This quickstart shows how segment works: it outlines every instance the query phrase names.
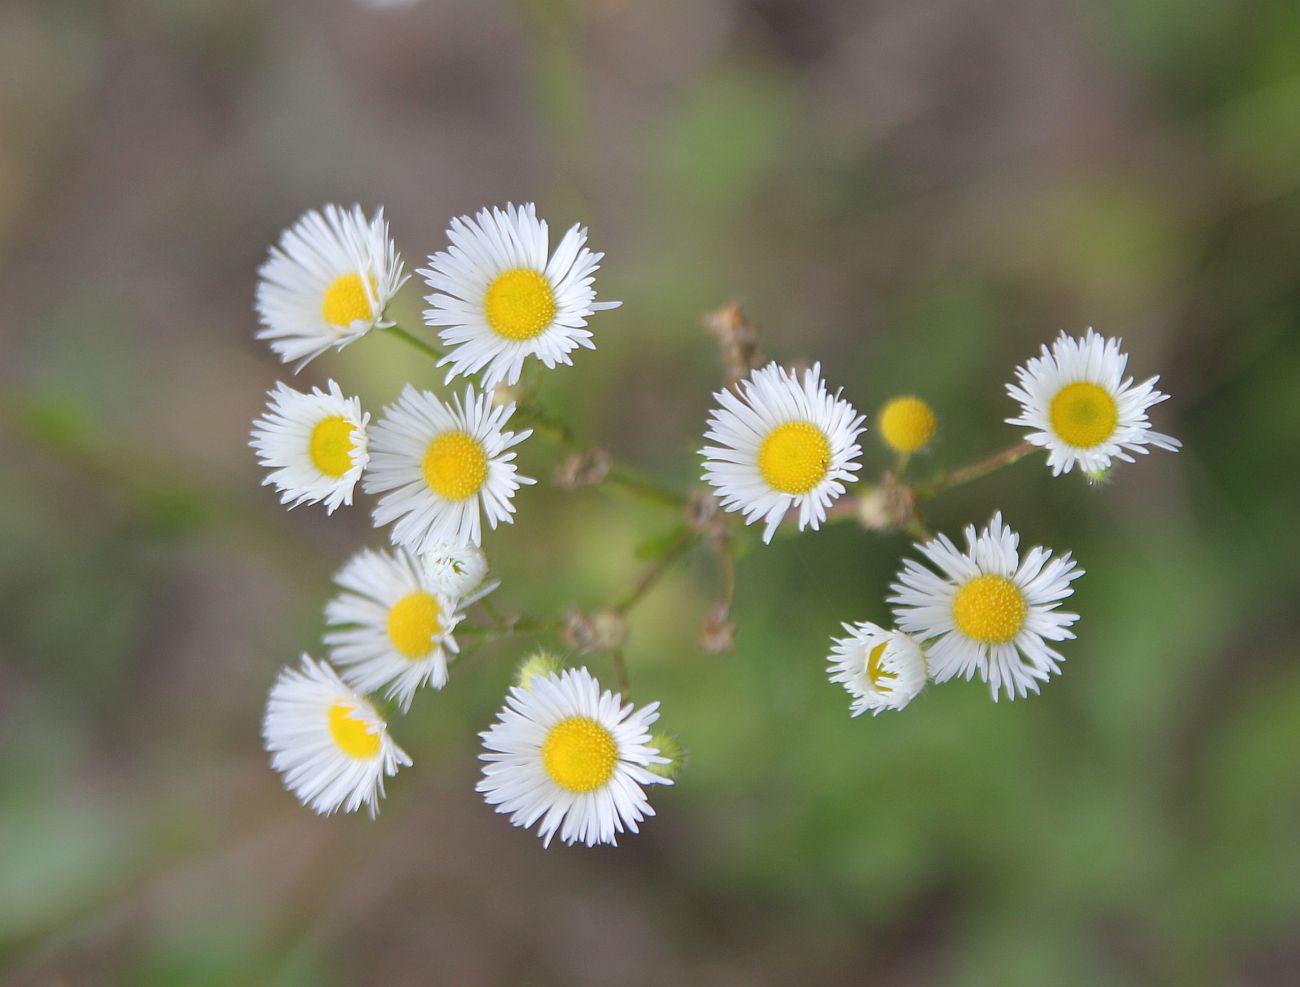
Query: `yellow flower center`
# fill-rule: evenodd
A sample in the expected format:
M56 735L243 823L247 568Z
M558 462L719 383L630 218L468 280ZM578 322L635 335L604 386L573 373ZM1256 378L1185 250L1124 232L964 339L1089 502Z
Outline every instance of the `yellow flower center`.
M869 653L867 667L868 675L873 686L882 693L888 693L893 688L884 680L893 680L897 678L897 674L883 670L880 665L884 652L889 642L885 641L878 645Z
M541 333L550 325L556 310L555 298L550 284L542 274L532 269L520 268L507 271L497 276L488 287L484 303L485 314L491 328L502 337L514 341L532 339Z
M354 426L341 416L333 416L321 420L313 429L309 441L309 453L313 464L324 475L333 478L341 477L352 468L351 453L354 447Z
M547 774L557 785L573 793L591 792L603 787L611 777L617 762L618 752L613 736L604 726L587 717L575 716L561 721L551 728L542 747L542 761Z
M326 290L322 299L321 308L322 317L327 324L348 328L355 320L372 321L374 315L361 274L355 273L348 273L335 278ZM373 293L375 287L373 276L369 284Z
M1056 435L1071 446L1084 449L1096 446L1107 440L1114 432L1118 416L1117 403L1106 389L1093 383L1077 382L1066 386L1057 393L1050 404L1049 415L1051 426Z
M758 464L761 474L770 486L784 494L804 494L816 487L827 474L830 462L830 447L827 438L817 427L805 422L790 422L774 428L764 440L758 453Z
M881 435L886 444L898 452L908 454L923 448L933 436L937 426L936 416L928 404L914 396L896 398L888 402L880 412L878 423Z
M365 760L375 757L380 751L381 739L378 733L371 733L366 723L355 714L355 707L350 701L339 700L331 707L328 715L329 729L336 744L345 754L353 758Z
M967 582L957 593L952 604L953 618L959 630L971 639L984 643L1007 643L1015 638L1024 622L1027 608L1024 597L1019 588L1008 578L995 575L981 575Z
M482 444L466 432L454 431L440 434L431 441L423 458L422 467L423 476L431 491L448 500L464 500L479 491L487 477L487 458Z
M395 649L407 659L416 660L426 657L434 648L435 638L441 631L439 606L435 597L428 592L416 591L401 598L390 610L387 621L388 636Z

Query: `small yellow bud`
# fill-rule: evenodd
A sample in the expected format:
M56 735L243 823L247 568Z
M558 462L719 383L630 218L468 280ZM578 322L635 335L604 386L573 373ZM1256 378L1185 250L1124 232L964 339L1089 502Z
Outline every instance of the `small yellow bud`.
M660 731L651 735L648 746L657 749L659 755L667 759L668 764L655 764L647 765L646 769L655 774L670 780L674 779L685 762L686 758L686 752L676 737L669 733Z
M545 651L541 650L523 660L518 667L516 674L516 684L520 689L529 690L534 680L539 677L543 677L559 673L564 666L561 660Z
M910 454L923 448L932 438L937 426L936 416L928 404L912 395L892 399L881 409L878 420L879 433L886 444L899 453Z

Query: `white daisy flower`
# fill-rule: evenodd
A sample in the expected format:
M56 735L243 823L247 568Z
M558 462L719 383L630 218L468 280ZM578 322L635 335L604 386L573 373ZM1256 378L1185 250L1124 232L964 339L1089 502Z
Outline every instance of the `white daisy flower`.
M359 398L345 397L337 384L330 379L326 392L314 387L310 394L297 391L280 382L270 393L266 415L254 421L251 443L261 465L273 471L263 479L263 485L272 484L281 492L281 502L293 508L303 503L324 502L328 514L342 505L351 505L354 488L369 460L367 429L369 414L362 414Z
M842 625L849 636L843 638L833 638L828 670L831 682L841 684L855 698L851 705L851 714L856 717L869 710L875 715L886 709L902 710L923 689L927 678L925 655L916 641L902 632L886 629L870 622L851 624Z
M494 407L489 394L478 395L472 386L448 405L427 391L417 391L408 384L395 404L385 409L385 417L371 428L371 462L363 483L366 493L385 494L374 508L374 524L380 526L396 521L392 533L394 542L422 555L444 542L481 544L481 516L485 514L490 526L513 522L513 496L520 485L536 482L517 473L512 448L532 434L530 428L517 433L501 431L515 410L515 404Z
M651 772L650 766L668 763L649 743L649 726L658 719L657 702L635 711L611 691L604 691L585 668L532 677L527 688L512 687L496 723L480 735L488 752L479 756L487 763L477 789L499 813L510 813L512 824L527 828L539 822L538 833L546 846L557 832L564 843L616 843L616 833L638 832L638 822L653 813L642 786L672 782Z
M537 218L534 203L482 210L472 219L466 215L452 220L448 229L449 249L429 257L429 268L419 270L431 291L424 320L431 326L443 327L438 335L450 351L441 363L451 365L446 380L482 371L483 388L490 389L495 382L517 383L526 357L535 356L548 368L571 364L570 353L579 346L594 349L586 319L594 312L618 307L622 302L597 302L592 280L603 256L586 248L587 229L575 224L564 236L553 254L549 254L548 224Z
M1007 385L1008 394L1022 405L1021 415L1006 422L1033 430L1026 441L1049 450L1048 464L1055 475L1070 472L1076 463L1089 475L1098 475L1109 469L1113 458L1133 463L1132 453L1148 454L1150 444L1173 452L1182 447L1178 439L1152 431L1147 416L1148 409L1170 397L1155 389L1158 375L1134 386L1133 377L1124 378L1128 357L1120 351L1121 339L1106 339L1090 328L1083 338L1070 338L1063 332L1051 347L1016 370L1017 383Z
M349 211L330 204L321 211L310 210L285 232L260 269L256 305L261 325L256 338L267 340L283 362L297 362L298 369L333 346L340 349L374 329L393 325L384 319L385 308L407 278L380 208L368 222L358 205Z
M284 776L285 785L301 802L320 814L330 814L341 808L352 813L364 804L374 818L378 800L384 796L383 777L394 775L399 766L410 766L411 760L389 737L385 722L371 704L347 686L327 664L315 662L304 653L301 668L283 668L271 690L263 722L263 736L267 751L272 754L271 766Z
M998 512L978 537L973 525L966 527L967 551L962 552L944 535L916 547L941 571L937 573L912 560L906 560L889 597L899 627L924 644L931 677L941 683L959 674L969 681L976 670L990 685L995 702L1001 688L1010 699L1040 691L1038 683L1059 672L1064 657L1045 642L1075 638L1070 628L1079 615L1055 610L1059 602L1072 594L1071 582L1084 574L1068 554L1053 560L1051 551L1037 546L1019 557L1019 536L1009 529Z
M705 438L719 444L700 450L706 461L703 479L716 489L723 505L729 511L743 511L747 523L765 520L764 542L769 542L786 513L793 507L799 508L798 527L817 529L826 516L827 507L845 491L844 481L852 482L859 467L857 437L863 430L864 417L836 393L831 396L820 376L820 363L805 371L801 384L793 371L783 370L774 361L739 383L740 395L725 389L714 394L720 406L713 411Z
M432 544L421 556L426 579L435 590L458 599L466 606L486 596L500 585L499 581L488 581L489 562L482 549L472 544L445 541Z
M417 689L427 683L440 690L448 680L448 655L458 652L453 630L462 617L457 600L439 591L426 576L424 566L402 548L393 553L367 550L356 554L334 578L344 591L328 603L325 613L329 628L324 638L333 662L339 666L344 679L365 694L386 687L385 697L396 701L401 711L406 712Z

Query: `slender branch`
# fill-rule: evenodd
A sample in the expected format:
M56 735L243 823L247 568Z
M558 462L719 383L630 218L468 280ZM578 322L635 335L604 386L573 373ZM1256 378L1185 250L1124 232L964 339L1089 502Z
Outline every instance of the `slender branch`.
M401 340L435 360L439 360L445 355L440 349L416 336L400 326L395 324L386 328L385 332Z
M614 650L611 654L612 661L616 676L621 698L624 703L628 702L630 698L630 682L627 665L623 652L620 648Z
M943 473L930 483L914 488L919 499L929 499L943 491L982 477L1016 461L1039 448L1028 442L1022 442L998 453L959 469Z
M664 554L647 569L632 590L617 603L610 608L616 614L624 616L644 598L673 564L693 546L699 537L696 532L687 530L683 533Z
M564 625L558 620L544 620L523 616L510 619L503 619L500 625L495 627L484 627L476 625L458 624L455 630L455 635L487 641L501 639L512 636L531 633L540 633L559 629Z

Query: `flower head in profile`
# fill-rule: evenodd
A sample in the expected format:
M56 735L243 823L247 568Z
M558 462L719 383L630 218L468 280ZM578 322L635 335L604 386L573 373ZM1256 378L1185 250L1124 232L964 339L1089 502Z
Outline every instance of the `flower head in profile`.
M638 823L654 814L645 795L645 785L672 783L649 770L654 765L668 763L650 743L650 727L658 718L658 702L636 710L610 691L604 691L585 668L534 676L525 687L513 686L495 723L481 735L486 752L480 756L486 763L477 789L497 812L510 814L513 825L528 828L536 824L545 846L557 833L564 843L615 844L618 832L638 832Z
M326 606L327 631L324 640L344 679L365 694L384 687L386 698L394 699L403 713L407 710L417 689L426 683L440 690L448 680L448 655L458 651L453 632L461 617L457 600L439 591L427 577L424 566L402 548L394 552L363 551L354 556L334 578L343 591Z
M256 338L266 340L284 363L295 362L298 369L332 347L341 349L375 328L393 325L384 319L385 308L407 278L381 209L368 221L358 205L349 210L328 204L322 211L310 210L283 233L259 271L256 305L261 325Z
M768 543L787 512L797 507L799 529L820 527L829 505L845 492L845 483L855 481L860 447L855 440L863 430L863 419L848 402L828 392L817 363L801 377L772 362L738 384L739 394L725 389L714 394L719 404L713 411L704 437L714 443L700 451L705 460L704 480L715 488L724 509L744 512L746 523L765 521L764 541Z
M999 512L978 536L973 525L966 528L967 551L962 552L944 535L916 547L938 571L906 559L889 596L899 628L924 644L931 677L941 683L959 674L968 680L978 671L982 680L989 682L995 702L1001 689L1011 699L1039 691L1039 683L1058 671L1064 657L1047 643L1075 638L1071 628L1079 615L1057 610L1059 602L1072 594L1071 582L1084 574L1068 554L1054 559L1050 550L1037 546L1020 556L1018 535L1006 527Z
M484 515L491 527L513 520L513 496L520 485L535 482L517 474L512 448L530 435L532 431L506 432L502 428L514 412L515 405L493 406L489 395L477 394L472 386L446 404L428 391L419 391L408 385L395 404L385 409L384 416L371 430L371 463L362 484L367 493L383 495L373 511L376 527L393 522L392 541L421 555L446 542L480 545Z
M354 487L369 461L367 427L370 415L362 413L358 397L345 397L337 384L330 379L326 392L314 387L310 394L297 391L280 382L270 394L265 416L254 421L251 442L261 465L271 470L262 483L274 485L291 509L299 504L324 502L328 514L342 505L351 505Z
M854 718L870 710L876 716L882 709L902 710L923 688L927 679L926 659L921 647L909 635L868 622L843 625L848 637L833 638L828 670L831 682L841 684L852 697L851 712Z
M270 692L263 722L263 737L274 769L283 775L285 785L305 805L322 814L330 814L341 808L350 813L365 805L373 818L383 794L383 776L394 776L399 766L411 765L411 760L389 737L385 723L371 704L341 681L329 666L303 655L301 668L283 668Z
M1128 359L1118 339L1103 337L1090 328L1083 338L1070 338L1063 331L1050 350L1044 345L1041 356L1033 358L1016 370L1016 383L1006 385L1008 394L1021 404L1021 414L1007 423L1031 429L1026 441L1049 450L1048 463L1055 475L1070 472L1076 464L1088 475L1103 475L1111 466L1113 458L1133 463L1132 453L1148 454L1150 444L1173 452L1182 447L1178 439L1151 430L1147 410L1170 397L1156 389L1157 375L1135 385L1132 377L1124 378Z
M472 544L446 541L436 543L428 547L420 557L426 580L437 591L460 600L463 605L467 606L489 594L499 586L499 581L487 579L489 568L488 560L482 549Z
M595 349L586 319L595 312L620 306L621 302L597 302L593 281L603 255L586 248L587 230L576 224L563 236L553 254L549 252L548 223L538 218L533 203L480 210L475 217L463 216L452 220L448 230L449 248L429 257L429 268L419 270L430 290L425 319L430 326L443 327L438 335L450 351L441 362L450 365L447 379L481 372L483 388L490 390L496 382L517 383L526 358L537 357L548 369L571 362L570 353L580 346Z

